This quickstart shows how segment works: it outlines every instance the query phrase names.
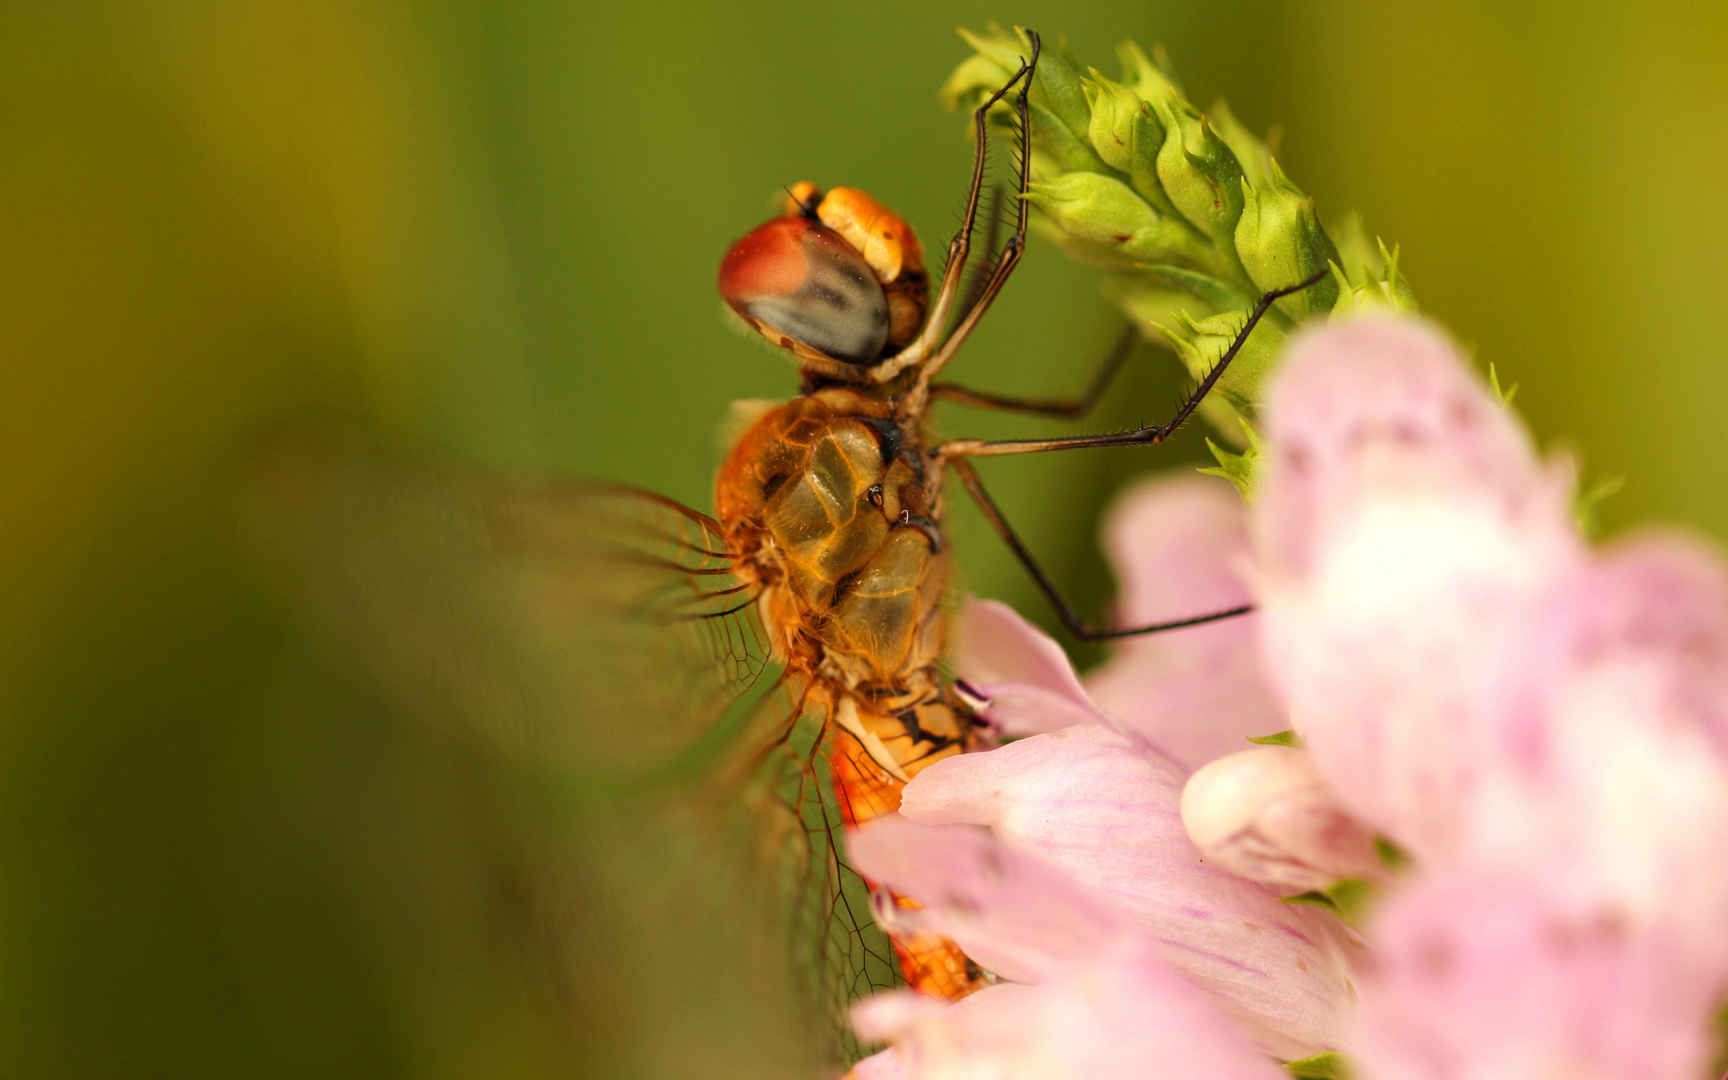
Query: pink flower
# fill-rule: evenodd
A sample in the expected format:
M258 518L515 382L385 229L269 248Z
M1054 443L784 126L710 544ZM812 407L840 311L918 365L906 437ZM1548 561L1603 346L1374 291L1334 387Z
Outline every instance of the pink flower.
M1475 867L1538 868L1571 891L1576 904L1600 905L1630 927L1677 937L1702 961L1728 974L1728 875L1708 871L1728 850L1728 748L1723 739L1728 711L1728 576L1704 548L1675 537L1648 536L1618 543L1549 590L1522 646L1505 657L1492 688L1489 711L1497 718L1502 755L1485 772L1484 794L1471 805L1456 860Z
M1387 319L1366 319L1296 339L1266 396L1268 459L1254 512L1268 664L1318 769L1357 815L1408 847L1431 871L1513 873L1564 885L1573 913L1605 910L1637 927L1661 924L1728 963L1728 876L1696 873L1728 849L1728 721L1728 588L1718 556L1673 538L1635 541L1593 556L1574 533L1562 471L1540 466L1513 417L1486 394L1442 336L1423 325Z
M1420 857L1442 851L1459 836L1456 815L1480 777L1479 762L1495 757L1491 718L1485 714L1486 686L1532 617L1543 588L1566 575L1584 554L1568 518L1569 472L1542 467L1516 420L1489 397L1443 336L1422 324L1373 316L1294 338L1268 389L1264 416L1267 451L1253 508L1256 588L1264 622L1264 656L1296 728L1346 805Z
M988 957L1023 981L992 986L952 1006L905 991L869 999L854 1009L854 1024L862 1037L892 1041L895 1048L858 1065L857 1080L885 1080L896 1077L965 1077L1034 1078L1144 1075L1149 1064L1164 1061L1217 1080L1274 1080L1282 1074L1208 996L1196 992L1164 959L1165 945L1139 925L1132 910L1077 884L1061 867L976 829L922 826L892 819L856 834L852 858L930 899L929 908L895 913L906 928L944 933L966 942L976 958Z
M1036 853L1072 879L1074 886L1117 910L1195 986L1209 990L1266 1052L1281 1058L1300 1058L1335 1046L1352 1001L1347 956L1351 935L1326 912L1282 903L1280 893L1208 862L1189 840L1179 811L1187 770L1158 747L1116 727L1090 704L1059 647L1000 604L970 604L962 618L961 674L991 701L985 716L1012 732L1037 728L1022 715L1041 703L1070 724L993 750L941 761L920 773L902 796L901 817L916 824L986 827L1008 853ZM936 911L940 906L903 875L916 861L887 864L865 828L851 852L863 873L916 897ZM1044 973L973 939L964 928L945 929L985 967L1013 980L1038 980ZM969 661L987 641L996 666Z
M903 1075L1263 1075L1267 1062L1336 1047L1354 1059L1360 1078L1699 1077L1707 1059L1706 1024L1728 991L1728 876L1715 868L1728 846L1728 579L1719 553L1669 536L1635 539L1592 554L1570 522L1570 469L1538 461L1527 435L1434 328L1407 319L1367 317L1295 336L1266 395L1264 459L1250 525L1192 481L1147 485L1111 518L1110 545L1124 581L1123 618L1155 619L1232 605L1249 587L1258 617L1124 647L1089 683L1108 706L1095 705L1056 647L997 604L968 607L958 670L989 700L988 717L1025 740L933 765L906 788L902 817L859 833L853 857L865 871L928 905L899 918L951 936L1009 982L952 1007L900 998L861 1006L859 1029L897 1045L870 1066ZM1284 905L1278 898L1346 876L1376 878L1383 892L1358 939L1326 912ZM1415 863L1393 880L1374 856L1374 831L1398 841ZM1295 727L1304 748L1243 747L1240 736Z

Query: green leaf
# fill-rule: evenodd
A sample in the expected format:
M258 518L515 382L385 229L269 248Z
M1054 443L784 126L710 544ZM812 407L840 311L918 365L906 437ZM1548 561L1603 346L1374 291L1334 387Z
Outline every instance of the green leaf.
M1284 1068L1297 1080L1350 1080L1353 1075L1344 1056L1336 1052L1326 1052L1302 1059L1285 1063Z
M1272 745L1292 747L1301 747L1302 743L1299 735L1293 730L1285 730L1275 733L1258 737L1249 737L1247 741L1259 745Z

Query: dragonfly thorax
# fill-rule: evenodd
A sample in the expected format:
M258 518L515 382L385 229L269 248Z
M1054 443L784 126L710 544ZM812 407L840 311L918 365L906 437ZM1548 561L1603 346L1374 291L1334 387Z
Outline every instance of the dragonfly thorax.
M717 486L717 513L741 574L762 584L765 622L774 629L776 653L786 664L865 696L892 698L921 692L943 647L941 605L948 569L921 460L921 447L893 420L891 406L879 398L835 386L793 400L764 414L740 439L722 467Z

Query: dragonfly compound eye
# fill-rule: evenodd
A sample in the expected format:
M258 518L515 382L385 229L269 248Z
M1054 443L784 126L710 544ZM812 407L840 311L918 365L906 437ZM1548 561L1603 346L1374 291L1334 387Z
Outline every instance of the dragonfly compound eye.
M794 216L769 221L733 244L721 263L717 283L725 301L772 340L783 345L796 341L835 359L854 364L869 364L882 354L890 328L889 305L882 285L863 256L832 229L804 217Z

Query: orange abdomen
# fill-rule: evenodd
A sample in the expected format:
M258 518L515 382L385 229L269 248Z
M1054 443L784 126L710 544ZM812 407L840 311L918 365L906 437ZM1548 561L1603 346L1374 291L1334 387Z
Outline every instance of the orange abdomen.
M986 985L984 977L955 942L931 934L890 934L902 974L910 987L922 993L951 1000L961 998ZM841 811L848 824L855 826L898 809L904 784L876 763L849 735L839 735L831 754L835 787ZM933 761L961 751L960 744L929 754L921 761L901 766L913 774ZM898 894L892 894L893 903L903 907L916 907L915 902Z

